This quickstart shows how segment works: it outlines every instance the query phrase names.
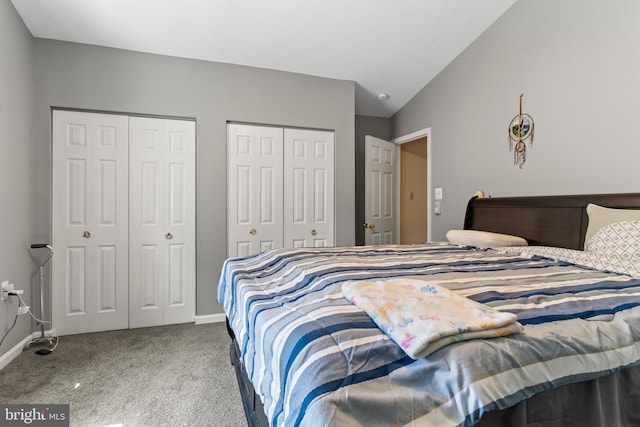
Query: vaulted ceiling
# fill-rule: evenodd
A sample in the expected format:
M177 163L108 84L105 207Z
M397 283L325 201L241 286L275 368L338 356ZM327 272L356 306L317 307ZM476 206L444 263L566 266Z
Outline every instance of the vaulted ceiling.
M11 0L33 36L151 53L287 71L356 82L356 114L391 117L510 7L517 0L166 0ZM390 95L384 102L377 98L382 92Z

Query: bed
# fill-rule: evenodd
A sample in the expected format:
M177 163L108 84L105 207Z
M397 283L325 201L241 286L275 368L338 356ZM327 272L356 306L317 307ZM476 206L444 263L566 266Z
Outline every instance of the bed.
M231 341L230 356L235 368L249 426L286 425L351 425L610 426L640 425L640 415L633 409L640 401L640 276L637 270L637 249L625 247L624 263L618 255L601 255L617 237L610 237L622 227L639 226L640 194L605 194L593 195L470 199L463 229L521 236L530 246L493 248L441 242L421 245L332 248L279 249L244 258L228 259L223 266L217 298L224 307ZM416 359L380 329L372 317L344 297L345 284L410 280L440 286L497 311L515 313L523 332L487 339L471 339L452 343ZM610 211L597 207L588 215L587 206L591 203L614 209Z

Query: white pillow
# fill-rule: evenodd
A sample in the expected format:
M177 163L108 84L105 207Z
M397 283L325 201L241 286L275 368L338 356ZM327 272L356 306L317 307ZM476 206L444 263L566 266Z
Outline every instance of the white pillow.
M635 259L640 260L640 220L635 220L631 221L622 221L606 225L599 230L586 244L585 249L588 252L593 252L599 255L614 256L623 259Z
M586 251L585 254L594 256L608 270L629 275L636 278L640 278L640 220L635 220L631 221L623 221L610 224L603 227L589 240L585 246Z
M528 246L528 242L523 238L516 236L498 233L474 230L449 230L446 235L447 238L450 243L458 245L482 247L482 248L493 247L524 246Z
M588 204L586 208L588 217L588 225L585 236L585 250L587 245L586 245L597 232L604 226L615 222L635 220L640 220L640 210L620 209L608 208L593 204Z

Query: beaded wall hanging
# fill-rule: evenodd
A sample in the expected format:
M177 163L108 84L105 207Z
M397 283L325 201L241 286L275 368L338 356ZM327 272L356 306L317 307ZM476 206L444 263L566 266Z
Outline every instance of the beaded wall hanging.
M519 100L519 113L511 121L508 128L509 144L509 150L514 152L514 165L518 165L521 169L526 161L526 143L528 139L529 148L531 148L534 136L534 125L533 118L528 114L522 112L522 102L523 94L521 94Z

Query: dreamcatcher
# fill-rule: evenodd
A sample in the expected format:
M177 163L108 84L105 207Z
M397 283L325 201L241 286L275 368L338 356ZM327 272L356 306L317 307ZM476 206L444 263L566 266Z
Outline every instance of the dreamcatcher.
M509 145L509 150L514 152L514 165L518 165L521 169L526 160L526 142L529 141L529 147L532 146L534 135L534 125L533 118L528 114L522 114L522 102L523 94L521 94L519 101L519 113L511 121L508 129Z

